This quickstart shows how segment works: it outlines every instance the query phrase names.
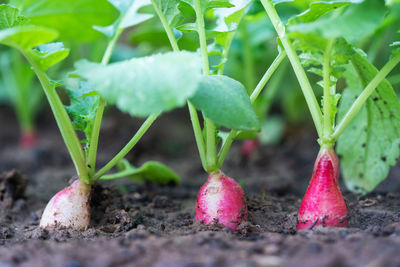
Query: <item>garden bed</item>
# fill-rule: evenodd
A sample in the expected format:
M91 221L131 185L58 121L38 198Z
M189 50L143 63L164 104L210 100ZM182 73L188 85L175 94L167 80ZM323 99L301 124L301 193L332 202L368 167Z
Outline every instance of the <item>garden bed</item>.
M314 133L304 129L292 128L287 130L282 144L278 146L264 146L246 162L238 157L239 143L235 144L226 163L227 167L243 187L246 194L249 211L249 221L241 223L237 232L233 233L228 229L216 226L205 226L194 222L195 200L199 188L206 178L200 165L190 129L185 126L189 119L182 110L164 115L127 158L133 163L141 163L153 159L163 162L179 173L182 178L182 184L175 186L137 185L124 181L97 184L94 188L96 199L92 199L92 224L84 233L69 230L53 231L41 230L38 226L40 216L49 198L65 186L74 173L74 169L50 114L42 118L39 127L42 139L39 148L28 153L17 149L17 125L9 110L0 109L0 125L5 125L0 134L0 168L3 172L0 181L1 212L0 217L0 266L203 266L400 266L400 167L393 168L388 179L371 194L360 198L344 190L350 214L349 228L326 228L318 226L311 230L296 231L296 218L302 195L305 191L318 149ZM106 118L103 124L99 164L105 163L129 137L138 124L132 119L112 111Z

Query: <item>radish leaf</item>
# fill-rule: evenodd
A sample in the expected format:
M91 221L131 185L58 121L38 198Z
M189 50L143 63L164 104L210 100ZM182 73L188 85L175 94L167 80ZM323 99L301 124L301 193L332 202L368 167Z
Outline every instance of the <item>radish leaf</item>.
M93 28L93 25L107 25L113 22L118 16L118 12L110 3L105 0L12 0L11 3L20 9L22 14L28 18L31 24L55 29L60 33L60 37L64 40L75 41L90 41L100 36Z
M232 129L251 131L255 131L260 129L260 124L251 104L249 96L247 95L245 87L239 82L226 76L218 75L213 75L211 76L203 76L200 82L195 95L191 99L191 101L195 107L203 112L205 116L209 118L216 124Z
M141 167L137 168L133 166L125 159L123 159L117 164L118 171L117 173L103 176L100 180L111 180L125 177L129 179L134 182L141 183L151 182L156 183L163 185L172 184L179 184L180 180L179 176L172 170L165 165L161 163L154 161L149 161L143 164Z
M59 42L55 43L52 43L40 45L37 50L32 50L32 54L34 57L36 62L40 65L43 70L47 70L50 67L61 61L68 56L69 52L69 49L64 48L63 44Z
M4 29L13 27L14 26L27 24L28 20L26 17L19 15L19 10L16 8L12 6L4 4L0 4L0 15L1 13L0 20L0 29Z
M106 66L99 64L81 61L76 64L78 74L88 81L109 103L114 104L122 111L132 115L142 117L161 112L168 111L174 108L184 106L188 98L194 94L201 76L201 68L200 59L197 54L184 51L180 52L172 52L146 57L138 58L134 58L130 60L110 64Z
M365 105L359 112L340 137L337 144L337 151L341 158L341 165L344 178L346 185L351 191L364 194L371 191L381 182L387 177L390 167L396 164L396 161L400 154L400 103L392 87L388 81L384 80L377 88L374 93L370 96ZM348 64L345 74L348 88L343 92L342 100L339 107L339 117L342 117L363 89L379 71L362 56L357 52L352 58L353 66Z
M353 4L347 7L341 15L329 13L330 16L324 16L314 21L307 23L302 23L291 25L287 28L292 32L314 33L328 39L341 37L345 38L348 43L355 43L359 41L364 37L373 33L375 29L379 26L383 20L385 11L384 2L379 0L372 0L357 4Z

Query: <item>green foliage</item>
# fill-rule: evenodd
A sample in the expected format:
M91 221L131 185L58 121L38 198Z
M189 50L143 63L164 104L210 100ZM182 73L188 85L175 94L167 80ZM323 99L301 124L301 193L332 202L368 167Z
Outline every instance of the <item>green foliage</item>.
M29 19L31 24L39 26L52 28L59 32L61 39L75 42L78 41L89 41L96 38L100 35L93 29L93 25L107 25L111 23L116 19L118 12L110 3L105 0L11 0L10 2L21 10L21 13Z
M111 64L106 66L99 64L82 61L76 64L77 73L89 82L110 104L115 104L121 111L126 112L132 115L142 117L170 110L185 105L188 98L192 96L196 91L198 82L201 78L201 67L200 60L197 54L183 51L181 52L172 52L134 59Z
M382 181L387 177L390 167L396 164L396 160L400 154L400 102L389 82L384 80L378 87L374 93L370 96L365 105L338 139L337 151L340 156L343 175L346 185L351 191L364 194L371 191ZM346 69L345 75L347 87L343 94L342 100L339 107L339 117L343 117L345 113L364 88L379 71L357 52L352 58L353 65L348 65Z
M153 14L148 14L140 13L139 10L145 6L150 4L150 0L109 0L109 2L119 10L120 14L118 19L114 21L114 23L108 26L103 27L101 26L94 26L94 30L95 29L105 34L109 38L113 37L118 31L136 25L153 17Z
M69 49L64 48L63 43L58 42L56 43L52 43L39 45L37 50L32 50L32 54L35 60L40 66L43 70L47 70L50 67L61 61L67 57L69 53Z
M14 26L26 24L29 21L26 17L19 15L19 10L16 8L12 6L4 4L0 4L0 15L1 13L0 20L0 29L4 29L13 27Z
M179 184L180 180L179 176L172 170L165 165L156 161L149 161L143 164L140 168L133 167L125 158L118 163L117 167L119 172L115 174L107 175L103 176L100 180L111 180L119 178L127 178L133 182L140 183L155 183L163 185L174 184Z
M201 80L195 95L191 99L191 101L196 108L202 111L205 116L209 118L218 125L224 126L231 129L253 131L260 129L260 124L250 102L250 100L243 85L235 80L226 76L213 75L211 76L204 76Z
M90 85L86 82L82 81L79 81L76 86L72 86L66 90L70 99L70 105L66 107L67 112L72 118L72 122L75 129L84 133L86 138L81 142L88 144L91 137L95 118L99 103L100 98ZM88 148L86 145L86 149Z
M343 6L336 11L328 14L314 21L308 22L311 18L314 19L319 17L317 16L306 17L306 22L301 22L304 18L303 15L296 19L291 20L291 24L288 29L292 32L313 33L318 35L327 39L342 37L347 41L354 44L363 38L373 33L383 20L385 12L384 2L380 0L368 0L358 4L353 4L344 9ZM313 14L312 7L305 13ZM296 22L300 22L301 23L293 24Z

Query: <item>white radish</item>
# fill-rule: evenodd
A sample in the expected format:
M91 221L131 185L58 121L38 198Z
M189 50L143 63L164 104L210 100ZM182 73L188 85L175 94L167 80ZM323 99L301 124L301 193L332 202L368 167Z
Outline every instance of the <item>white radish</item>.
M42 215L40 223L40 228L48 228L52 227L73 229L80 231L84 230L89 226L90 220L90 214L89 199L91 188L92 186L82 183L79 178L68 187L58 192L48 203Z

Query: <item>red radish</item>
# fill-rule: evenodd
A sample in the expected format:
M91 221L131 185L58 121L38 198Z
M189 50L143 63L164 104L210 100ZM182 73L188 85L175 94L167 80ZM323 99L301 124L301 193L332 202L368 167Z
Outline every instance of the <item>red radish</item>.
M27 132L22 132L19 143L20 143L20 147L24 149L30 149L37 145L38 142L38 138L35 132L31 131L25 131Z
M333 149L323 149L319 153L315 163L312 177L306 193L302 201L299 212L298 217L297 229L302 229L311 228L317 225L320 225L334 227L348 227L348 213L347 208L338 184L338 173L339 161Z
M222 172L218 171L219 172L210 173L207 181L201 188L197 197L196 210L196 221L200 221L206 224L210 224L219 223L235 231L243 219L247 221L247 214L248 212L244 197L244 192L238 183L233 179L223 174Z
M84 184L78 179L68 187L58 192L48 203L43 213L40 223L40 227L45 228L49 227L68 228L76 230L84 230L89 226L90 220L89 198L91 189L90 185Z
M259 142L258 139L249 139L244 141L241 147L241 155L246 158L247 158L255 152L259 146Z

